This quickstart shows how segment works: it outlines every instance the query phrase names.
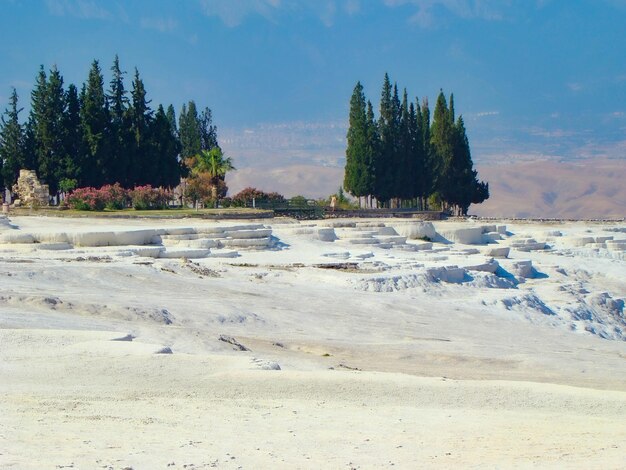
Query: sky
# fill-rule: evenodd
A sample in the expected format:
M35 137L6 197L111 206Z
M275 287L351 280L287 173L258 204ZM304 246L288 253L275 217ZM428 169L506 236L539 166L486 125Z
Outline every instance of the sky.
M327 168L343 168L349 99L357 80L364 85L366 95L377 109L384 73L414 99L428 97L433 104L440 89L455 96L456 112L464 116L475 162L486 164L533 159L575 160L594 158L626 159L626 0L129 0L0 0L0 110L7 106L12 87L16 88L27 115L29 94L39 67L58 67L67 83L84 83L92 60L99 60L108 83L113 57L118 54L130 88L130 77L137 66L153 106L173 104L176 109L192 98L200 108L211 107L221 144L250 181L258 171L296 168L299 173L324 168L323 177L328 178ZM305 189L315 192L315 181L309 178Z

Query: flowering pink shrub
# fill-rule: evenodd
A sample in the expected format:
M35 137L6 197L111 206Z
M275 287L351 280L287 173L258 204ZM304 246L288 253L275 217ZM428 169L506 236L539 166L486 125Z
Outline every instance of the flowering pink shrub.
M114 185L105 185L98 190L105 202L105 208L112 210L120 210L126 208L130 199L128 190L121 187L119 183L115 183Z
M106 185L98 189L91 187L79 188L73 191L67 196L66 201L70 208L78 210L84 210L101 211L105 209L114 210L120 210L128 207L131 202L133 207L138 210L155 209L167 208L168 203L172 196L171 191L161 188L154 188L149 185L143 186L138 186L131 190L123 189L118 182L113 185Z
M98 189L91 187L86 187L84 188L78 188L73 191L67 196L66 200L70 208L78 210L95 210L100 211L104 209L105 205L105 200L102 193Z
M275 192L268 193L251 187L247 187L232 197L232 205L236 207L244 207L251 204L253 199L255 199L256 203L283 203L286 201L283 195Z
M130 191L130 199L131 197L133 207L137 210L160 209L168 208L168 201L172 198L171 191L161 188L154 188L148 184L144 186L138 186Z

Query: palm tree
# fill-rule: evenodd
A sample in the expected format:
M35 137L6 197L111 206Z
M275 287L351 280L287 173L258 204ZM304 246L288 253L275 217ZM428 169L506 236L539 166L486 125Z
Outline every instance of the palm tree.
M220 180L224 180L225 176L228 171L235 170L230 157L224 157L223 153L220 147L215 147L209 151L203 149L196 157L196 163L192 170L195 175L202 173L205 173L209 175L211 186L211 196L217 206L218 188Z

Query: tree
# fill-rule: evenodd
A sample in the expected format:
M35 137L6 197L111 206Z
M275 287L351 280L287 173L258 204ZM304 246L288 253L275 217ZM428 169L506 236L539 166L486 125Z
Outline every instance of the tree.
M94 60L91 66L87 82L81 91L81 127L83 135L83 148L84 154L82 159L79 186L84 187L99 187L109 180L110 146L108 139L109 112L103 87L103 78L98 61Z
M422 131L422 137L424 165L425 169L424 174L424 185L423 190L425 198L435 190L435 177L433 167L434 152L433 152L431 140L431 127L429 103L427 97L424 97L422 101L421 112L419 118L418 125Z
M128 111L130 125L131 143L129 173L129 181L130 185L138 185L149 184L156 179L155 173L159 171L151 159L150 150L151 145L150 138L150 132L151 122L153 118L149 103L146 98L146 91L137 69L135 69L134 77L131 94L131 105Z
M159 105L155 117L151 123L150 142L151 146L150 153L152 158L150 165L154 170L150 184L154 186L159 186L170 187L178 185L180 181L180 166L178 160L178 156L179 148L177 139L172 131L170 123L164 110L162 105Z
M459 116L454 128L455 132L455 140L454 153L451 171L451 189L448 198L449 202L453 204L457 215L466 215L469 207L471 203L481 203L489 197L488 184L478 181L477 177L477 173L473 168L473 164L471 156L470 148L462 116Z
M202 149L202 139L199 121L196 106L194 101L189 101L188 105L183 105L179 118L179 134L181 146L181 157L183 160L193 156L199 154Z
M412 142L411 116L408 101L408 97L406 89L404 89L402 102L400 106L399 126L398 130L395 181L395 195L401 199L409 200L414 198L415 188L415 160L412 156L413 145Z
M224 182L226 173L236 168L233 166L231 157L226 158L223 153L220 147L215 147L209 151L203 149L199 154L188 160L188 164L191 168L191 180L199 180L207 181L211 187L211 198L216 205L218 199L219 193L218 189L225 186ZM190 184L194 185L193 181Z
M366 124L366 135L367 147L364 162L365 170L361 176L363 180L361 184L365 187L364 192L368 197L366 203L368 207L372 207L372 197L375 193L375 180L377 163L380 156L380 136L377 123L371 102L367 101Z
M63 88L63 77L54 65L46 82L45 75L40 74L41 81L38 80L38 86L44 87L36 92L37 100L32 103L36 115L35 126L35 149L37 165L37 171L39 178L47 183L52 194L58 192L58 170L62 165L65 158L65 138L64 115L66 106L65 97L65 92Z
M343 185L349 193L356 197L360 198L369 194L369 188L367 175L371 171L367 164L368 150L368 125L366 111L365 97L361 83L357 81L350 103L349 127L347 135L346 161Z
M379 202L385 204L394 194L393 185L395 168L394 166L396 153L397 117L397 112L395 108L395 100L392 96L392 88L388 74L385 74L381 95L380 108L380 114L378 122L378 133L380 140L379 151L376 156L374 164L374 175L373 194Z
M132 137L130 133L130 116L128 110L129 106L129 102L123 81L123 76L126 72L121 71L117 54L111 67L112 77L106 97L109 111L110 123L108 129L110 148L110 167L106 172L106 182L110 184L118 182L125 186L131 186L131 179L129 173L130 168L129 155L132 150Z
M5 110L3 115L0 119L0 164L3 185L10 190L15 183L18 177L20 169L24 164L23 145L24 133L23 128L19 121L19 114L23 109L18 107L18 96L15 88L13 88L9 101L9 107Z
M201 149L209 151L218 146L217 133L217 127L212 124L212 112L207 106L200 115L198 121L200 133Z
M80 160L82 136L80 117L80 103L76 86L74 84L70 84L66 93L65 100L66 105L64 114L62 118L63 136L64 140L63 145L63 153L61 161L56 170L55 178L59 185L59 191L65 192L61 185L62 180L77 180L80 169Z
M451 191L453 190L453 169L454 147L456 138L455 133L454 123L451 119L451 114L443 91L440 91L435 108L433 116L433 122L431 128L431 141L433 153L433 157L430 162L434 178L434 190L440 194L444 201L447 201Z

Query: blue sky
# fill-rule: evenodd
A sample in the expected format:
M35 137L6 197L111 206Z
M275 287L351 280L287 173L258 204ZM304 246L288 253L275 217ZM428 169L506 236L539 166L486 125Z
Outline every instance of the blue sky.
M545 157L575 159L592 156L626 157L626 0L188 0L182 1L0 0L0 30L4 39L0 45L0 107L5 108L12 85L16 87L25 105L40 63L48 68L56 64L67 82L83 83L92 60L98 58L107 75L115 53L119 54L122 67L130 73L137 65L154 105L174 103L177 111L185 100L194 99L199 106L210 106L227 148L241 166L282 166L313 159L321 165L341 166L349 98L357 79L364 84L367 97L377 106L384 72L413 96L428 96L433 104L440 87L455 94L457 112L464 114L475 161Z

